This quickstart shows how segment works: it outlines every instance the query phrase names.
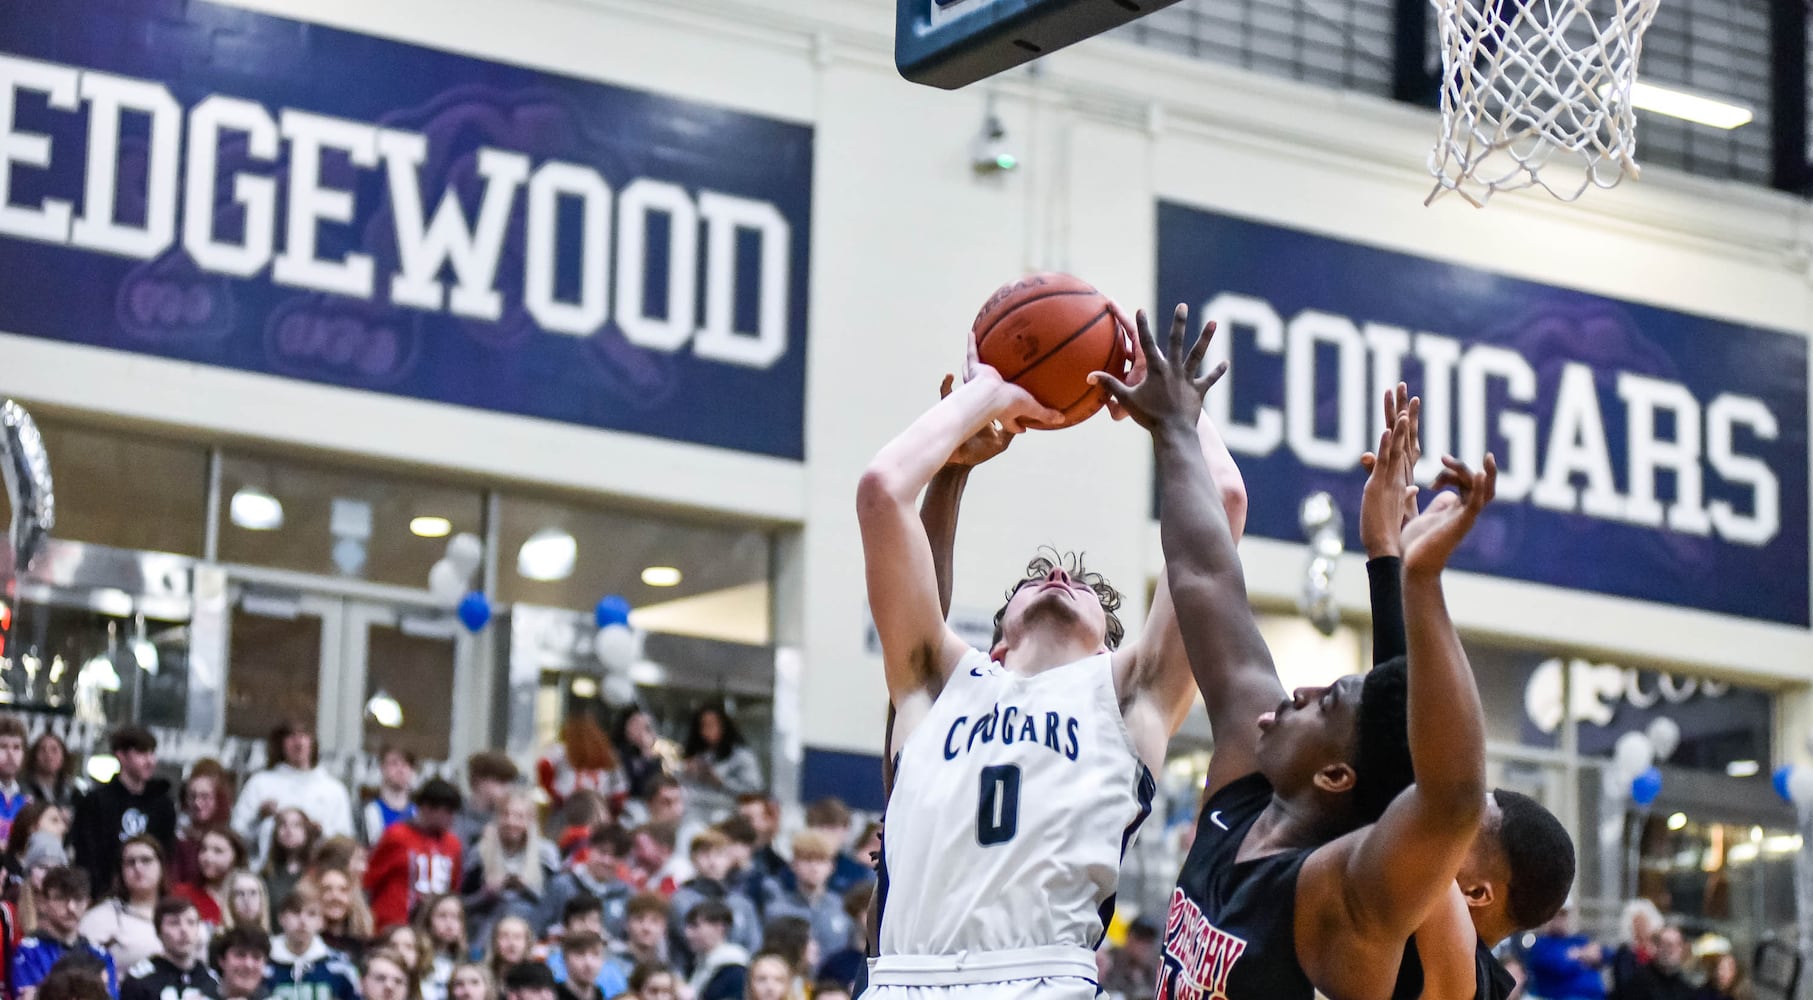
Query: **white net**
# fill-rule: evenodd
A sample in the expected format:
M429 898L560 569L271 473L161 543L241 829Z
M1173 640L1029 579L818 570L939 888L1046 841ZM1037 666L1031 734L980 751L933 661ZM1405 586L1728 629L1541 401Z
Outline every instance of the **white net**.
M1441 135L1428 163L1436 184L1426 203L1452 190L1478 207L1497 191L1539 186L1562 200L1573 201L1590 186L1611 188L1627 175L1635 176L1635 115L1631 100L1643 34L1653 20L1659 0L1432 0L1436 7L1442 56Z

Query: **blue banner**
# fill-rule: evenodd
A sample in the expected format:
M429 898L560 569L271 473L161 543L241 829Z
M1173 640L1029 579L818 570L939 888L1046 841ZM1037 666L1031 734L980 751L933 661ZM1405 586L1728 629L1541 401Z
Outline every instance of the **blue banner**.
M1498 497L1454 561L1464 570L1801 626L1809 624L1807 345L1802 337L1577 292L1163 202L1158 208L1159 302L1191 304L1195 318L1219 321L1214 354L1232 360L1230 376L1208 396L1252 495L1247 531L1257 536L1302 542L1297 505L1312 492L1328 489L1346 510L1349 548L1358 550L1359 456L1376 444L1383 425L1379 396L1401 378L1424 397L1420 482L1431 482L1445 451L1476 463L1489 448L1501 463Z
M813 140L811 128L192 0L77 0L55 4L0 0L0 274L0 330L800 460L802 455Z

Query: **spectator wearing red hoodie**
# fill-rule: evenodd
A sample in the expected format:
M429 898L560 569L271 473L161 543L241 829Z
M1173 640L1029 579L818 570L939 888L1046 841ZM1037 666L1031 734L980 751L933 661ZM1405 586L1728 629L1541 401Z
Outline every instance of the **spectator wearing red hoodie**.
M445 779L431 778L413 796L415 812L411 818L389 825L373 848L363 880L375 924L379 927L406 923L415 904L423 898L453 891L460 883L462 847L451 826L463 803L458 789Z

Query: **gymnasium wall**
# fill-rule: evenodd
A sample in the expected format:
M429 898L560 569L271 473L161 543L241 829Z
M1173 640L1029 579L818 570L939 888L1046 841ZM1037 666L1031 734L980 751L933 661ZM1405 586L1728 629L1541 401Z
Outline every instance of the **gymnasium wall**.
M878 753L884 697L878 658L865 645L866 613L853 504L854 482L872 453L936 397L939 378L962 364L962 337L976 309L996 285L1028 269L1072 270L1128 304L1154 306L1157 201L1162 199L1595 294L1803 335L1813 327L1808 277L1813 232L1801 201L1768 191L1649 171L1642 182L1563 206L1540 196L1505 197L1479 212L1455 200L1423 207L1433 114L1386 102L1265 79L1103 39L1045 60L1039 69L954 95L904 84L891 68L892 0L514 0L256 1L237 6L806 124L815 134L805 463L789 461L0 334L0 389L70 406L802 526L798 631L802 736L808 748ZM1086 550L1092 565L1129 590L1127 620L1139 621L1145 582L1159 567L1146 436L1134 427L1099 419L1062 434L1031 434L973 478L959 543L955 608L965 617L987 616L1032 550L1046 543ZM1537 639L1778 684L1802 684L1813 647L1807 629L1463 574L1451 582L1452 610L1464 628L1510 639ZM1289 605L1301 586L1302 546L1254 538L1244 548L1254 600ZM991 94L1023 167L1008 176L976 176L969 152ZM1335 578L1342 606L1364 608L1364 573L1358 558L1346 557ZM1299 502L1250 483L1254 506Z

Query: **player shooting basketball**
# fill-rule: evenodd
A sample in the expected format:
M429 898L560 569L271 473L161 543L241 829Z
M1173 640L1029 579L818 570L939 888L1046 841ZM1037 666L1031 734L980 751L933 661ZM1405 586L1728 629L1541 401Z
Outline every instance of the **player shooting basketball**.
M1180 306L1174 318L1169 355L1160 355L1142 314L1137 321L1149 375L1131 389L1109 375L1098 379L1153 437L1162 502L1161 535L1192 669L1205 696L1216 741L1199 828L1168 912L1159 998L1308 998L1316 988L1339 999L1390 996L1406 940L1453 890L1455 876L1474 840L1485 800L1483 717L1471 673L1443 603L1439 574L1493 493L1497 469L1490 455L1479 472L1450 457L1436 486L1453 486L1402 531L1408 666L1386 665L1327 687L1300 689L1286 698L1247 602L1241 566L1207 466L1197 459L1194 418L1217 374L1195 378L1214 327L1209 326L1180 366L1188 311ZM1396 462L1409 426L1402 416L1381 442L1380 462ZM1413 764L1418 783L1401 794Z
M970 648L945 625L931 541L912 503L955 452L995 422L1010 431L1058 417L972 357L970 378L876 455L859 488L859 510L871 606L882 646L896 724L891 749L900 759L886 817L879 951L865 997L917 997L922 991L990 997L1093 998L1096 992L1093 950L1103 935L1125 846L1150 807L1154 769L1195 695L1166 591L1161 586L1140 641L1119 647L1118 594L1074 560L1046 560L1016 586L999 618L999 639L987 653Z

